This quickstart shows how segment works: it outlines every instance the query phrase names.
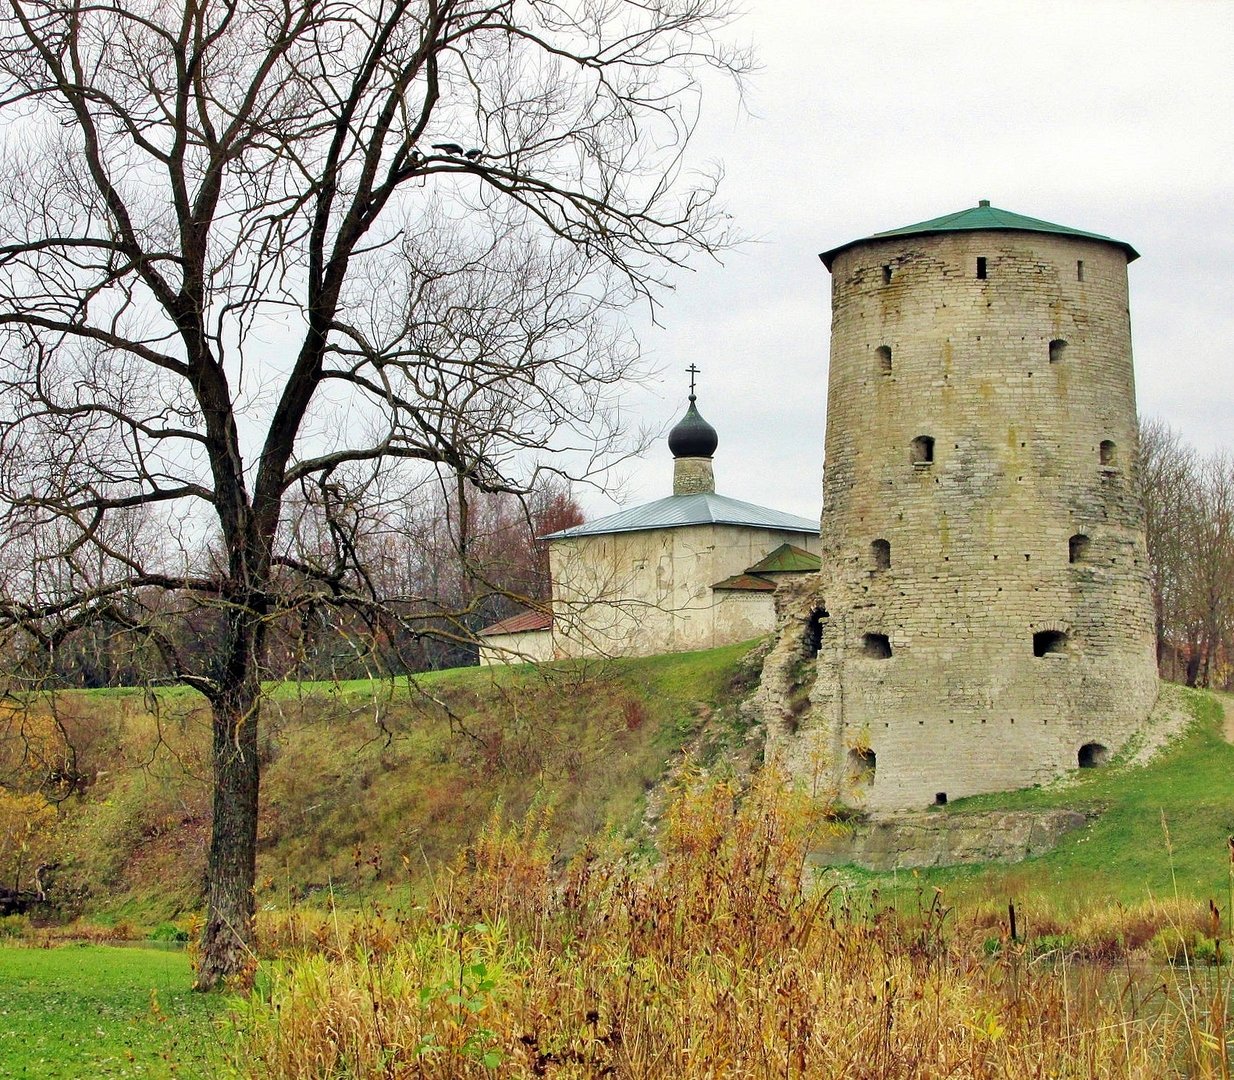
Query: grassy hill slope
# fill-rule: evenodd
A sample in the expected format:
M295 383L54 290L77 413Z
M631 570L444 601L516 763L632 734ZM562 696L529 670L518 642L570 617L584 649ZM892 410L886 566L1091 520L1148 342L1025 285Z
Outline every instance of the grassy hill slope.
M735 708L757 675L744 661L749 645L704 652L617 662L566 663L544 667L461 669L391 682L342 682L273 687L263 708L263 798L258 875L260 902L297 900L328 890L336 897L405 896L456 855L495 809L516 818L534 804L544 811L555 840L567 853L606 827L630 833L640 821L647 793L682 746L692 742L705 755L742 742L745 734ZM209 819L208 716L195 696L176 688L153 694L122 690L63 693L54 702L57 720L78 748L77 770L87 779L85 790L62 803L29 858L60 862L58 889L80 897L80 907L93 915L151 924L197 908Z
M956 800L943 813L996 809L1072 808L1090 815L1088 826L1066 837L1054 851L1018 864L971 866L919 871L914 879L944 888L952 899L1026 898L1039 900L1064 916L1099 904L1133 904L1151 898L1213 899L1225 908L1234 878L1230 839L1234 834L1234 746L1224 737L1222 703L1214 694L1165 686L1165 693L1178 694L1196 722L1146 765L1137 766L1121 761L1101 769L1083 770L1049 786ZM883 875L870 875L886 886Z
M406 899L456 856L494 811L516 820L533 808L547 822L554 846L566 855L606 828L628 836L638 832L649 792L687 743L706 759L749 743L737 706L757 679L747 645L711 651L606 663L574 663L535 668L460 669L392 683L325 683L272 687L265 708L259 903L279 905L312 897ZM1231 878L1228 837L1234 834L1234 747L1222 737L1221 703L1213 695L1174 689L1197 718L1193 727L1146 767L1115 766L1083 772L1052 786L953 802L942 814L993 808L1068 807L1089 813L1093 821L1049 854L1024 863L934 870L890 878L845 871L846 881L865 881L883 890L939 885L955 900L1036 900L1058 912L1175 895L1227 904ZM85 790L64 802L29 844L27 872L36 859L61 862L57 885L94 918L121 919L148 926L197 909L209 819L208 720L200 703L184 690L166 689L153 696L135 690L63 693L54 701L58 720L77 746Z

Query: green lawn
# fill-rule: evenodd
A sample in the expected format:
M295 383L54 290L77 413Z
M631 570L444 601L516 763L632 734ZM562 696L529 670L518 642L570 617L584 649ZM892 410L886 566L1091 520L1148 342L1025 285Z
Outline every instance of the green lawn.
M189 988L191 977L185 952L99 946L75 946L52 949L0 947L0 1077L71 1080L100 1077L220 1077L228 1075L216 1050L230 1035L224 1016L228 1002L223 996L194 994Z

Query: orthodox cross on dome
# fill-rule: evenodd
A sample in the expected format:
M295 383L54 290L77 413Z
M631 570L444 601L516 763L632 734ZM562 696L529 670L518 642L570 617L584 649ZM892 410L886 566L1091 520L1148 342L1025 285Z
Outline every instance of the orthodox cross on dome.
M696 377L700 370L693 363L686 370L690 377L690 387L689 404L685 414L669 432L668 445L675 458L711 458L718 444L718 438L715 429L698 413L696 405Z

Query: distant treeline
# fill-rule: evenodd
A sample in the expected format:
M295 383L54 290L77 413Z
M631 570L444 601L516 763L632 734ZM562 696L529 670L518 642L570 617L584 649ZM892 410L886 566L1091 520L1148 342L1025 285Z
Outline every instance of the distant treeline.
M475 664L479 629L533 605L547 603L550 593L547 547L538 537L583 522L582 512L566 487L550 484L528 496L470 491L463 502L449 489L431 488L365 522L355 521L342 537L334 519L318 530L308 506L288 529L285 603L277 593L270 601L266 678L339 679L394 675ZM42 638L18 635L0 643L0 662L15 685L37 681L43 687L94 688L177 682L175 666L209 677L228 618L227 600L192 600L151 589L136 591L77 625L64 624ZM370 614L332 602L327 590L305 589L306 568L324 563L343 545L352 564L363 568L363 589L375 598ZM189 558L205 568L220 557L208 544Z
M1146 511L1147 538L1155 612L1158 667L1163 677L1195 686L1234 690L1234 458L1226 451L1203 456L1182 441L1178 434L1157 420L1147 420L1140 425L1140 479Z
M268 635L268 678L338 679L401 674L474 664L479 630L526 607L549 602L551 589L546 545L538 537L583 522L582 512L566 487L550 484L531 495L473 492L462 499L447 488L430 488L374 519L356 521L341 539L335 522L315 531L313 508L307 505L288 533L289 577L298 561L313 563L343 543L350 561L364 568L364 588L382 601L373 609L387 614L370 618L305 590L303 579L287 589L288 606L272 604ZM1144 500L1159 671L1164 678L1194 686L1234 690L1234 458L1228 452L1200 455L1162 422L1148 419L1140 427L1139 477ZM167 595L153 590L115 609L114 619L105 612L44 638L0 642L0 663L20 681L22 672L63 687L95 688L175 681L169 655L205 674L227 622L226 603L193 603L176 610ZM220 556L206 547L193 558L204 567Z

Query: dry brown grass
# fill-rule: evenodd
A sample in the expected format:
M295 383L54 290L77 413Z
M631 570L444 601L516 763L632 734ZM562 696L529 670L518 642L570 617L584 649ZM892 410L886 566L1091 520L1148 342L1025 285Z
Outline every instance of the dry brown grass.
M1203 975L1039 956L1013 941L986 955L996 922L981 914L959 925L936 890L896 910L802 887L802 861L812 831L822 826L808 803L785 794L779 779L768 774L744 797L726 782L692 783L672 804L661 827L659 862L650 867L612 852L589 850L554 877L543 816L509 828L493 820L429 909L401 919L373 916L346 924L337 916L297 914L264 921L267 945L281 957L265 969L243 1020L239 1062L253 1077L725 1077L964 1078L1229 1077L1228 988L1220 969Z

